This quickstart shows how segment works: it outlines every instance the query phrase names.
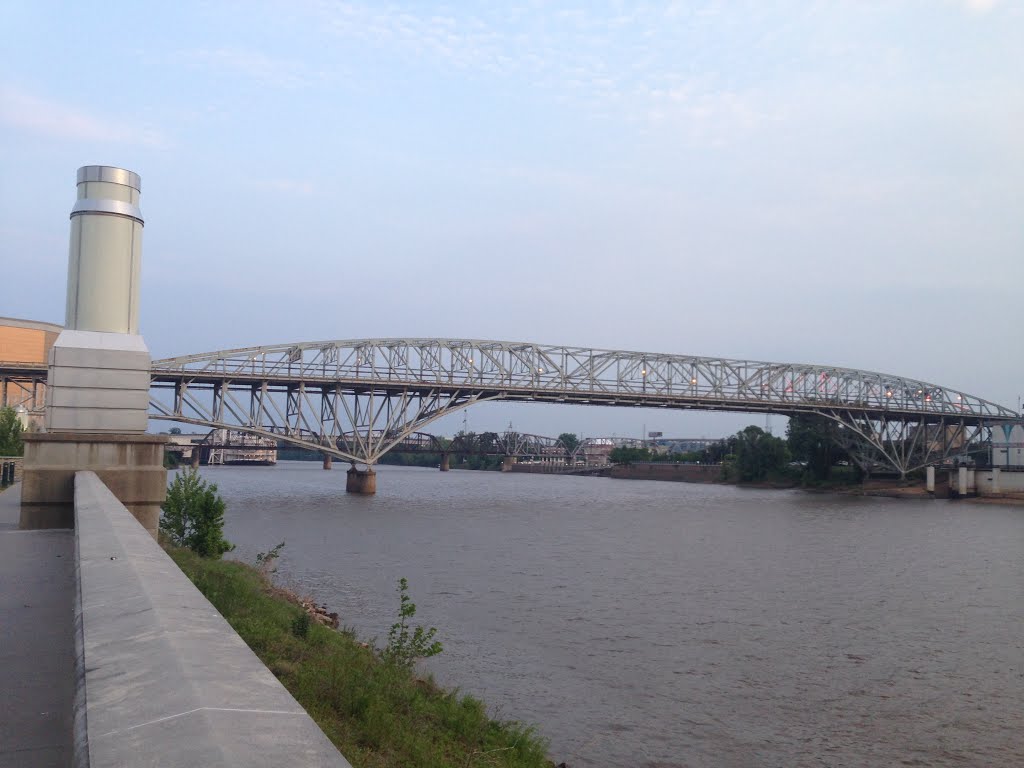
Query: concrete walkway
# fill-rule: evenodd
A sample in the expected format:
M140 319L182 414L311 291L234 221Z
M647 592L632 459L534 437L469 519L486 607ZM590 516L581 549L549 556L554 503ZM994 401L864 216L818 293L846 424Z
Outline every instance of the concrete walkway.
M75 661L73 634L74 568L74 533L70 530L18 531L21 485L0 492L0 673L0 768L43 768L71 766Z

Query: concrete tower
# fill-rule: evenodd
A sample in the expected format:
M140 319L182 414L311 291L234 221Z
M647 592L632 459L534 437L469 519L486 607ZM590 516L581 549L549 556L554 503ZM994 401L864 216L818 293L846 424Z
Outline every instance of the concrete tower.
M65 330L60 333L49 352L44 432L26 433L20 527L25 528L74 527L74 475L80 470L92 470L155 537L166 488L166 470L162 467L166 437L147 435L151 357L138 328L143 219L140 208L141 179L135 172L108 166L86 166L77 171L77 197L71 212Z
M86 166L77 171L77 199L71 211L65 331L60 334L49 355L49 385L45 422L47 431L141 433L147 428L150 355L138 330L139 298L143 220L139 204L142 180L135 172L107 166Z

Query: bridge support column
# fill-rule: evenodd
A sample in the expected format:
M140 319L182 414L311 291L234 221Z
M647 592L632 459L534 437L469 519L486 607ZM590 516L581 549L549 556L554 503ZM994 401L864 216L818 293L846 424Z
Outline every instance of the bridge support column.
M514 456L507 456L503 459L501 467L501 471L504 472L512 471L512 467L518 462L518 458Z
M190 460L191 469L196 470L200 467L202 450L200 445L193 446Z
M446 453L441 453L441 459L439 468L441 472L446 472L450 471L450 456Z
M323 453L323 463L322 465L324 470L332 470L332 455L325 453Z
M351 493L365 495L372 495L376 493L376 473L373 469L360 470L353 466L347 471L346 488L346 492Z
M928 493L935 494L935 466L928 466L926 469L926 489Z
M957 489L958 496L966 496L968 492L968 471L967 467L962 466L958 468Z

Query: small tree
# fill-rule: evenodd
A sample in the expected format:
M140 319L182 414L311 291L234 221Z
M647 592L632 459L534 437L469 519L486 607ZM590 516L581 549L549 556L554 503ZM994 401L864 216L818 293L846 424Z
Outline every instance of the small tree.
M217 486L203 481L196 470L187 470L176 475L168 490L167 496L162 508L160 528L175 546L191 549L204 557L218 558L235 547L223 538L225 501L217 494Z
M411 667L417 659L430 657L441 653L443 649L441 643L433 640L437 630L432 627L426 630L421 626L416 626L411 633L408 621L415 616L416 607L407 593L409 584L405 578L400 578L398 590L400 595L399 620L390 628L387 646L382 653L384 660L406 667Z
M17 412L12 407L2 407L0 411L0 456L23 456L24 446L21 436L22 432L22 424Z
M568 452L572 454L580 444L581 441L577 435L573 433L561 433L558 439L565 447Z

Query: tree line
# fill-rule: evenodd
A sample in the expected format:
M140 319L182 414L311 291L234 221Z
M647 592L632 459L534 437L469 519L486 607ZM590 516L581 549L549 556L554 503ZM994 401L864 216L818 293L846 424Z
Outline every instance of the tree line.
M839 425L825 417L814 414L802 414L790 417L786 438L777 438L754 424L699 451L679 453L660 453L647 448L623 447L613 449L608 456L611 462L621 464L640 462L678 462L722 465L725 478L745 482L755 482L773 478L822 482L829 480L840 463L852 464L849 453L841 445L838 432Z

